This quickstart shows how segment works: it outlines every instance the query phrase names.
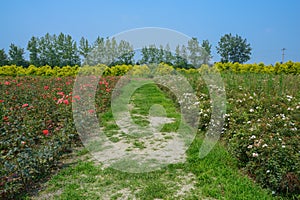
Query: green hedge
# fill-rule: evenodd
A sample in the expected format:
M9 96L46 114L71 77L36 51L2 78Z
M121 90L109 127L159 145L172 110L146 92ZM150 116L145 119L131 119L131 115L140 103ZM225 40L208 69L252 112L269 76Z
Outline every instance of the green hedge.
M37 67L31 65L27 68L15 65L5 66L0 67L0 76L24 76L28 75L37 76L53 76L57 77L72 76L76 76L79 72L86 75L90 74L94 74L110 76L120 76L124 75L129 72L133 75L143 75L151 73L156 74L162 74L171 73L174 69L174 67L163 63L156 65L118 65L111 67L102 64L94 66L86 66L82 67L75 65L77 66L52 67L45 65L47 66ZM211 68L207 65L203 65L197 69L176 69L179 71L184 72L189 74L204 71L232 72L237 73L256 73L293 74L300 74L300 62L292 62L290 61L282 64L278 63L274 65L264 65L263 63L255 64L223 63L215 63Z

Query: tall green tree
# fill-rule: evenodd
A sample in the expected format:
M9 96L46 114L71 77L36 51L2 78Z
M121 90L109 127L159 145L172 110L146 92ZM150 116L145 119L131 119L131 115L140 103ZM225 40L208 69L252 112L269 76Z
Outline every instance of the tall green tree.
M166 52L162 44L161 46L160 44L158 54L158 58L157 58L159 62L165 62L166 64Z
M6 54L4 49L0 49L0 66L8 65L9 63L8 56Z
M49 33L46 33L45 36L41 37L39 41L40 57L40 65L49 65L53 67L55 66L59 66L59 56L57 50L57 46L55 43L56 39L57 41L57 37L54 33L54 35L50 35Z
M77 44L76 43L70 35L64 35L64 42L62 56L60 57L61 61L60 62L60 66L64 66L68 65L72 66L76 65L80 65L80 61L79 52L77 48Z
M174 66L177 68L188 68L188 65L187 56L185 53L185 56L182 55L182 51L180 51L184 48L183 47L185 48L184 44L183 46L177 45L175 51L174 62ZM182 50L185 52L186 53L186 50Z
M182 45L181 48L180 55L184 60L188 61L187 47L184 45Z
M158 49L155 45L149 45L149 47L144 47L142 50L142 60L139 62L143 64L144 63L149 64L151 63L158 64L162 62L169 64L173 64L175 58L171 52L169 44L166 44L166 46L160 45Z
M80 60L79 53L76 42L74 41L70 35L66 35L62 33L61 32L58 36L56 35L50 35L48 32L45 36L41 37L38 41L38 45L39 61L40 65L49 65L53 67L56 66L62 67L67 65L71 66L78 65L80 64ZM34 57L35 54L31 55ZM34 43L35 42L31 42L31 44ZM33 49L35 48L30 47ZM35 45L30 45L33 46Z
M85 64L91 65L104 64L108 65L112 62L107 58L110 56L106 55L111 51L106 49L109 47L110 49L110 42L106 41L110 39L107 38L106 40L103 38L98 36L92 46L91 51L88 55L87 59L85 60Z
M72 38L70 35L66 35L62 33L61 33L57 36L59 37L54 37L54 47L56 54L58 57L56 65L61 67L64 66L68 65L70 66L79 65L80 63L79 51L78 51L76 43Z
M61 66L65 65L65 59L67 59L66 50L69 47L66 47L66 35L62 33L60 33L57 37L54 34L53 41L53 47L55 51L56 57L57 55L57 60L55 60L55 66Z
M161 46L158 48L153 44L146 47L142 48L141 52L142 54L142 58L139 62L139 63L144 64L158 64L162 62L166 62L166 57L167 53L165 49Z
M176 66L180 63L182 59L180 55L180 45L177 45L175 51L174 61L174 65Z
M83 37L80 39L79 46L79 54L83 56L83 59L87 59L88 56L91 50L91 47L88 41L88 40Z
M98 36L92 46L92 48L90 54L89 53L88 58L85 62L85 64L91 65L104 64L111 64L107 62L105 54L106 53L105 48L105 42L104 38Z
M128 42L121 40L118 44L115 38L108 38L104 39L104 38L97 37L97 38L92 47L90 51L90 52L85 60L84 64L90 65L105 64L109 66L112 66L118 64L133 64L134 62L134 53L132 45Z
M120 58L119 51L118 53L119 49L118 44L115 38L112 38L111 41L111 51L110 51L112 59L112 63L116 61L118 58L119 56Z
M93 48L95 48L99 46L102 46L104 43L104 38L99 36L98 36L93 44Z
M199 45L199 43L197 39L198 38L192 38L192 39L188 41L188 44L187 49L189 50L188 59L190 63L191 64L196 68L200 66L202 64L201 57L201 49Z
M122 40L119 43L117 51L117 57L114 62L117 64L133 64L134 62L134 57L135 53L133 49L133 47L129 42Z
M148 52L148 48L147 47L143 47L141 50L142 57L139 61L140 64L149 64L149 62L150 56Z
M14 65L27 67L28 64L24 58L24 53L25 55L24 49L13 44L13 43L10 45L9 54L9 63Z
M164 59L163 61L168 64L173 65L174 59L174 57L171 51L169 44L166 44L164 52Z
M209 64L209 62L212 58L211 51L212 46L209 42L208 40L203 40L201 46L202 54L202 58L203 64Z
M250 59L251 51L252 50L249 43L247 43L247 40L238 35L234 36L230 33L231 34L225 34L225 35L221 37L220 42L219 40L217 48L217 52L221 57L221 62L234 62L243 63L249 60Z
M28 50L30 54L29 53L29 58L30 60L29 59L30 64L32 64L36 66L40 66L39 53L40 53L39 44L39 38L33 36L28 43L27 47L27 51Z
M108 38L106 38L105 45L105 51L103 52L105 52L104 56L105 54L106 64L107 62L109 66L112 62L113 62L114 58L115 55L113 55L113 51L115 50L112 49L111 40Z
M149 57L150 57L149 62L152 63L156 63L156 64L160 63L159 56L160 58L160 52L158 48L153 44L154 45L150 45L148 49Z

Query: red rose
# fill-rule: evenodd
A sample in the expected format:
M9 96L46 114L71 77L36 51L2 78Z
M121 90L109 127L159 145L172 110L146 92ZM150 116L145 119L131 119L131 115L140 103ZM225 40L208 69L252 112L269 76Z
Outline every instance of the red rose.
M59 92L56 94L63 96L65 95L64 92Z
M88 113L92 114L96 111L92 109L87 111L90 112Z
M42 131L45 136L46 136L50 133L49 132L47 129Z
M78 100L80 100L80 96L76 95L72 98L74 98Z
M28 107L29 104L25 103L27 104L23 104L22 106L23 107L21 108Z
M67 105L69 104L69 102L66 98L64 101L63 99L63 103Z

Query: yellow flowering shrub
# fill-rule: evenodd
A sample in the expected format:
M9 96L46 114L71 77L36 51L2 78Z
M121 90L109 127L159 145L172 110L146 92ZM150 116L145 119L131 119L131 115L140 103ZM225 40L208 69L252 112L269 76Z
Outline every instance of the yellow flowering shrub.
M160 63L154 70L154 74L162 75L166 75L172 73L174 70L175 69L171 66L165 63Z
M60 77L67 76L76 76L80 70L81 74L91 75L116 76L122 76L128 73L132 75L140 76L150 74L151 71L154 74L164 75L168 74L173 73L174 67L165 63L161 63L157 65L118 65L110 67L103 64L101 64L94 66L85 66L81 67L76 65L75 66L53 67L53 68L47 65L46 66L38 67L31 65L29 67L25 68L21 66L12 65L8 65L0 67L0 76L22 76L26 75L37 76L56 76ZM234 63L215 63L213 66L203 65L197 69L183 69L177 68L176 71L185 74L192 74L206 72L223 72L246 73L269 73L282 74L280 73L289 74L300 74L300 62L293 62L289 61L282 64L277 62L274 66L272 65L266 65L263 63L246 64Z

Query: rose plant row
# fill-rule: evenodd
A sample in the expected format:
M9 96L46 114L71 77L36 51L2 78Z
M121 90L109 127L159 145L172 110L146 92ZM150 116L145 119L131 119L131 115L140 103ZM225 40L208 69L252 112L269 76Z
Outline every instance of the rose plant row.
M0 89L1 93L0 102L0 150L1 154L0 161L0 178L1 198L8 198L22 190L26 190L29 185L51 171L58 163L61 156L70 150L73 145L80 144L79 138L74 125L72 111L72 103L81 101L82 97L72 94L75 77L39 77L25 76L23 77L0 77ZM96 110L90 110L89 113L99 112L103 112L108 105L111 94L111 89L117 81L118 77L108 77L96 78L99 80L96 95L97 99L96 104Z

